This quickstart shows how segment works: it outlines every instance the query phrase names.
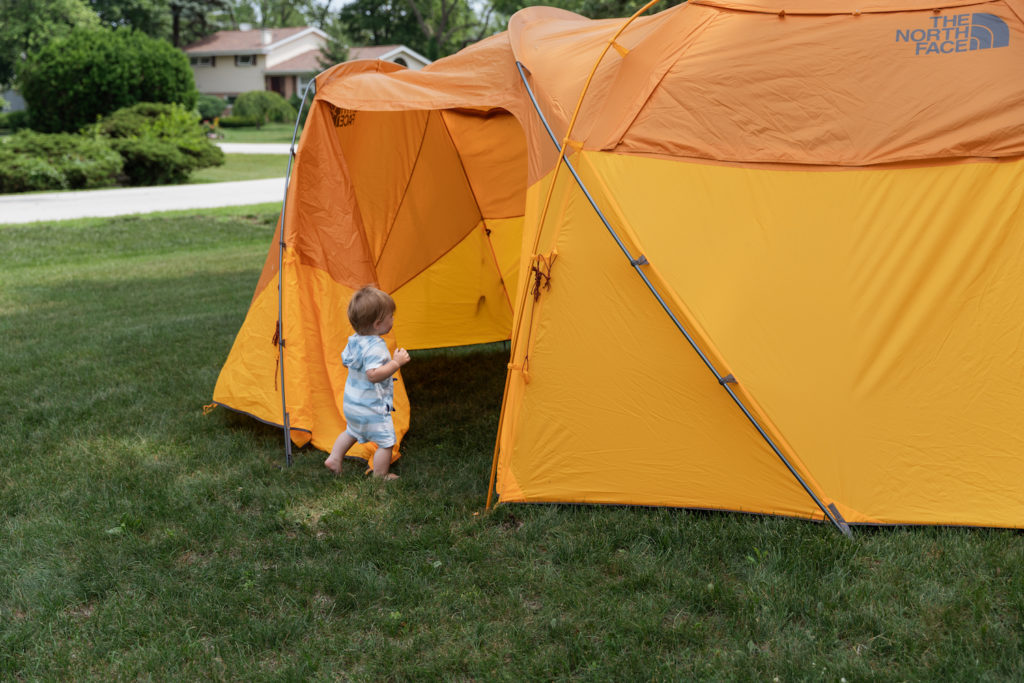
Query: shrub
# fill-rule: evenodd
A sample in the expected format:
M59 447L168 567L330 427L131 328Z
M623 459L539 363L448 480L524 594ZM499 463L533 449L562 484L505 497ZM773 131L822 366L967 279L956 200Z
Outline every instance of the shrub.
M228 103L224 100L212 95L201 94L198 98L197 106L201 119L206 120L212 120L221 116L226 108Z
M190 158L172 143L152 137L119 138L112 140L112 144L124 160L124 171L129 185L139 186L184 183L193 168Z
M254 117L257 121L257 128L267 122L294 122L296 115L295 109L278 93L271 91L249 91L239 95L233 106L233 115L245 117Z
M122 168L122 159L103 138L66 134L45 134L24 130L6 138L0 148L3 155L0 164L5 172L1 190L8 192L65 189L87 189L115 185ZM15 178L20 173L24 174L25 178Z
M20 110L0 113L0 127L8 130L15 131L28 127L28 112L24 110Z
M312 104L312 97L307 98L306 107L300 111L302 104L302 98L297 92L288 99L289 103L297 113L299 111L299 126L304 127L308 114Z
M207 138L196 113L187 110L180 105L146 102L116 111L90 128L96 134L106 137L124 160L124 174L129 185L151 185L180 183L187 179L192 170L223 164L224 152Z
M228 116L220 119L219 122L220 126L224 128L236 128L257 126L260 120L256 117Z
M20 89L28 105L32 127L38 130L51 132L74 131L104 115L140 101L178 103L192 110L198 95L187 57L168 43L124 27L115 29L75 28L66 38L54 40L30 57L20 71Z
M66 189L67 185L63 175L51 164L46 159L24 155L13 154L0 146L0 192L8 193Z

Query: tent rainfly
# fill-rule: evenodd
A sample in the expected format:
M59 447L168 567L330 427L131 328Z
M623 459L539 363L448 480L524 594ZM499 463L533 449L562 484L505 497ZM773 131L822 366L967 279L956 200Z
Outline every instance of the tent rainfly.
M531 7L513 15L507 30L416 72L368 61L341 64L320 74L288 186L282 218L250 307L214 389L215 402L289 429L292 442L328 449L344 425L340 405L345 374L339 355L349 333L346 300L361 285L373 283L394 295L400 312L390 341L414 349L512 339L490 488L500 502L562 502L653 505L740 511L829 521L845 531L854 524L939 524L1024 528L1024 15L1024 0L863 2L833 0L692 0L656 14L596 22L555 8ZM396 428L408 428L409 404L398 382Z

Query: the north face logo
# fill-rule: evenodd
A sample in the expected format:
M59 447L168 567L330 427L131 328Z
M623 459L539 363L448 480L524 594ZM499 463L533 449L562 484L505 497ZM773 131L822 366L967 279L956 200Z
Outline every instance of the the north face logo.
M945 16L941 15L928 17L928 28L897 30L896 42L904 42L914 45L915 55L938 54L945 54L1009 46L1009 30L1005 21L994 15L986 13L975 13Z

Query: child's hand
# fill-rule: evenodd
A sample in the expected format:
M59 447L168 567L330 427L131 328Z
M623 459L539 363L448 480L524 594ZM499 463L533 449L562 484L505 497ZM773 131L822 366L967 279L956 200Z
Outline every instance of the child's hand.
M402 348L397 348L393 354L393 358L400 367L408 363L411 359L410 355L406 349Z

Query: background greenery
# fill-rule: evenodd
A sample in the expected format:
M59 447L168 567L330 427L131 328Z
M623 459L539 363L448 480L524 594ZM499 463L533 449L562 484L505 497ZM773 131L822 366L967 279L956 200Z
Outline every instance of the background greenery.
M116 111L76 134L60 133L40 133L24 129L0 138L0 193L71 189L88 189L116 185L147 185L178 184L186 181L194 170L224 164L224 154L200 125L198 115L178 104L142 102Z
M300 448L292 468L284 468L280 431L223 409L202 413L249 302L280 207L270 206L0 227L0 483L0 680L690 680L1019 680L1024 674L1024 543L1018 531L950 528L857 528L851 541L824 525L785 519L646 508L536 505L483 508L506 361L502 344L463 352L417 352L403 371L415 413L393 484L368 479L351 460L339 478L322 468L323 452Z
M30 125L36 130L44 132L73 132L116 110L142 102L180 104L188 111L195 107L198 95L189 62L184 53L163 41L126 27L112 31L87 28L75 28L68 36L53 40L28 59L19 71L19 87L28 107Z

